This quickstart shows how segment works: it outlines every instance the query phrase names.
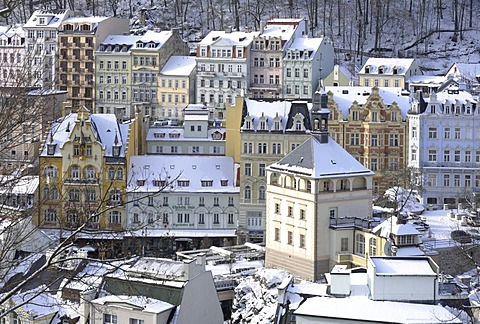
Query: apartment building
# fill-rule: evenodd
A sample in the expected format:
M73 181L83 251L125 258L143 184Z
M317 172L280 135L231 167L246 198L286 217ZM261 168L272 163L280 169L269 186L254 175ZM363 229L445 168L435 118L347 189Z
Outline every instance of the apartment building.
M27 53L24 45L25 39L25 35L24 31L20 25L14 26L5 26L0 27L0 60L1 64L0 73L0 87L5 88L28 88L31 84L31 79L32 75L27 63Z
M478 109L478 100L469 93L453 86L438 93L432 93L427 97L419 96L412 104L412 108L408 115L410 144L408 152L409 156L409 165L418 169L423 189L421 194L424 204L428 207L441 207L445 204L453 205L465 197L480 189L480 173L478 169L480 165L480 152L478 144L480 140L480 117Z
M215 117L218 119L225 119L225 102L232 103L235 97L240 95L246 92L250 78L250 68L251 64L250 49L254 37L258 36L260 32L245 32L226 30L228 31L212 31L198 44L196 56L197 65L196 88L196 103L203 103L209 107L215 109Z
M95 109L97 113L115 114L119 120L128 120L131 116L133 110L131 106L132 98L132 91L131 87L132 81L132 74L131 70L132 62L131 51L137 41L141 39L141 36L125 35L109 35L99 46L95 54Z
M158 100L160 105L158 114L156 115L156 119L164 119L175 118L180 120L184 120L184 109L190 104L195 103L195 93L196 61L194 57L172 55L161 70L159 76Z
M334 64L334 50L330 41L325 38L310 38L304 36L295 39L290 46L286 49L286 53L284 59L283 77L285 86L283 97L289 99L308 98L312 98L314 93L318 90L321 80L325 78L332 72Z
M308 133L311 129L310 112L311 104L305 101L265 100L242 98L237 98L236 106L232 106L227 109L227 154L235 158L240 164L240 192L239 239L240 244L246 241L255 242L264 242L266 223L266 191L267 187L266 168L269 164L275 163L303 142L308 137ZM235 124L239 126L235 131ZM233 152L237 148L240 152Z
M28 54L27 60L29 63L28 68L31 72L31 85L46 89L51 89L55 88L57 82L58 56L58 31L62 22L66 19L73 16L74 12L65 8L60 10L37 10L32 14L28 20L23 26L25 33L25 44L23 44Z
M254 37L250 51L251 60L249 84L247 94L253 98L278 98L282 97L283 77L283 58L286 50L296 37L301 37L307 34L307 24L305 19L270 19L265 25L259 35Z
M129 33L129 28L128 19L123 19L115 17L70 17L63 20L59 26L58 35L58 62L59 66L57 87L61 90L67 91L69 100L74 108L84 106L88 109L94 109L94 77L95 73L94 69L95 61L94 54L96 49L103 40L109 35L115 33Z
M328 99L326 104L331 113L331 120L329 121L330 133L336 141L362 164L375 172L374 181L374 192L381 195L389 187L399 183L388 183L384 176L390 171L406 169L408 154L408 125L407 114L410 109L410 97L408 92L398 88L342 87L326 87Z
M127 224L125 214L125 197L129 157L136 154L143 153L139 144L143 127L142 118L138 117L128 123L119 123L114 114L91 114L84 106L53 123L42 146L40 156L40 196L41 206L33 223L40 228L57 229L59 235L86 223L85 231L94 231L98 229L106 231L122 231ZM101 240L106 238L101 235L96 239ZM114 240L112 236L107 237Z
M136 106L137 109L141 109L143 114L150 116L153 121L162 115L159 100L159 83L158 81L159 73L163 68L172 55L188 55L188 48L182 39L178 29L173 29L170 31L147 31L136 43L131 49L132 61L132 106ZM130 111L130 116L133 116L134 111Z
M407 80L413 76L417 76L423 74L415 59L387 58L369 58L358 74L359 80L359 86L374 87L399 87L403 89L408 89Z
M219 121L211 119L212 113L207 107L201 104L190 104L184 110L184 118L183 125L170 125L175 122L181 123L180 120L173 119L169 121L161 121L154 122L152 127L149 128L146 139L147 149L147 154L192 155L225 155L226 131Z

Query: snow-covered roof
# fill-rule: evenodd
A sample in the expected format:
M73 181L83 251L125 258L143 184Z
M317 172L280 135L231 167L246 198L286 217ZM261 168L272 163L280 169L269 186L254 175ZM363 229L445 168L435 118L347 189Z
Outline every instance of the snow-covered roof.
M181 238L212 237L236 237L235 229L197 229L193 230L173 229L167 229L145 228L145 229L134 231L130 231L126 232L124 236L127 237L170 237L174 238L177 237Z
M312 51L310 58L313 59L317 50L319 50L321 45L324 40L323 38L310 38L306 36L301 37L295 38L287 50L292 51L298 50L303 51Z
M480 63L454 63L447 72L445 76L452 75L456 77L462 77L469 80L475 80L476 82L478 76L480 76Z
M105 39L101 44L102 45L132 45L136 43L137 41L141 39L141 36L131 35L108 35Z
M370 259L374 268L376 275L399 275L406 276L404 275L417 276L437 276L436 272L432 268L427 258L410 258L388 257L371 257Z
M348 116L348 110L352 105L355 100L360 105L364 105L372 92L372 88L370 87L357 86L349 87L351 86L341 87L328 86L330 87L325 87L325 91L333 93L333 99L344 116ZM410 108L410 99L409 92L402 89L403 88L389 87L378 87L379 95L382 99L385 105L390 106L395 102L400 109L404 118L405 118Z
M187 56L178 56L172 55L166 63L160 72L160 74L164 75L173 76L189 76L196 67L196 62L195 57Z
M46 286L41 286L34 289L19 293L13 296L12 299L16 304L24 304L20 307L24 312L29 314L33 318L40 317L48 315L52 315L58 311L61 305L58 299L56 298L48 292Z
M111 17L101 16L93 16L87 17L78 16L74 17L65 18L64 23L97 23L101 22L110 18Z
M457 318L450 312L440 305L429 305L408 303L385 301L377 301L361 298L340 298L314 297L308 299L293 313L298 316L302 315L316 317L327 318L332 320L337 319L353 320L369 322L386 323L462 323L462 321Z
M297 173L318 179L325 178L333 178L357 176L374 176L373 172L366 168L330 137L327 143L321 143L319 139L315 136L311 136L295 149L279 161L269 166L271 169Z
M386 74L393 75L394 69L396 67L396 75L402 75L404 76L406 72L410 69L412 65L415 61L414 59L402 58L369 58L359 72L359 74L365 74L367 73L365 69L368 65L369 69L368 74ZM383 67L383 73L379 73L379 67Z
M436 102L442 103L445 105L468 105L477 104L477 99L470 93L466 91L455 89L456 91L451 91L452 89L451 87L439 92L432 96L423 98L427 102L432 101L432 98L436 98Z
M142 311L152 313L158 314L170 310L175 306L171 304L160 300L159 300L142 296L134 296L114 295L110 295L99 298L93 300L92 303L104 305L109 306L115 306L115 304L119 304L123 307L127 307L130 305L136 308L138 307L142 309Z
M279 38L283 40L289 40L293 35L295 31L302 19L272 19L267 22L264 28L259 37L267 38L274 37Z
M23 28L58 28L61 23L70 13L70 11L66 9L61 9L59 10L36 10L30 17L28 21L24 24ZM45 18L44 24L40 24L39 21L40 18Z
M212 45L217 44L227 46L248 46L252 41L254 37L259 35L259 32L250 32L234 31L230 32L220 31L211 31L207 36L203 38L199 44L200 46L205 45Z
M137 43L141 42L142 43L154 43L156 44L155 48L150 48L150 49L157 50L173 35L173 31L158 31L148 30L145 34L141 36ZM143 47L140 49L144 50L148 50L149 48L150 47Z
M6 27L5 30L1 30L0 33L0 35L4 35L7 37L11 37L15 35L17 35L21 37L24 37L25 36L25 32L22 26L23 25L14 25L12 26ZM10 44L9 46L14 46L14 44ZM25 46L22 44L17 44L20 45Z
M402 257L403 256L422 256L426 254L418 247L410 246L406 246L408 247L397 247L396 256Z
M13 176L5 175L0 175L0 183L2 183L0 190L0 194L6 193L10 194L25 195L29 195L34 194L38 187L39 183L39 176L26 176L19 178Z
M411 85L425 85L438 86L445 82L447 79L447 77L443 76L420 75L419 75L416 75L411 77L406 81Z
M150 155L148 156L132 156L130 160L131 165L128 178L127 190L134 192L155 192L160 189L158 185L154 185L154 180L164 180L168 182L173 181L172 186L165 189L174 192L209 192L238 193L240 188L235 186L235 163L231 157L223 156L206 156L158 155ZM179 186L177 180L188 180L188 186ZM206 184L205 182L205 177L207 177L213 182ZM144 180L144 184L140 186L138 180Z
M127 142L129 127L128 123L118 124L115 114L90 114L90 119L93 131L95 136L95 140L102 144L106 156L112 156L112 147L115 141L115 137L117 137L118 141L122 146L120 152L120 157L125 157L125 149ZM57 144L53 156L61 156L61 149L66 142L71 140L70 138L74 128L80 124L76 123L78 119L78 113L71 113L61 118L52 124L51 129L48 133L41 155L46 157L47 153L47 144Z
M390 234L393 234L397 236L412 235L420 235L420 233L413 224L409 223L402 224L397 223L397 216L392 216L372 229L372 232L382 237L386 238L390 238Z
M186 137L185 132L183 127L153 127L148 130L146 140L147 142L152 141L174 141L203 142L208 142L212 141L213 134L218 133L223 137L226 131L225 127L209 128L207 131L207 137ZM214 140L220 143L224 143L225 142L224 138L220 140ZM170 138L170 134L175 134L176 138ZM159 134L164 134L162 139Z

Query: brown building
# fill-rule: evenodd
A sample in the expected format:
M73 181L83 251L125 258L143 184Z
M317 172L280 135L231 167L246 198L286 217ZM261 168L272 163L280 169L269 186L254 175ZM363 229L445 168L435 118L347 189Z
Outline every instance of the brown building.
M129 33L129 27L128 19L122 19L115 17L72 17L64 20L60 26L58 34L59 39L58 48L58 62L59 66L58 85L59 89L67 91L68 95L67 99L71 102L74 109L83 105L89 109L93 108L94 96L94 53L98 45L110 34Z
M400 88L338 87L325 87L328 95L328 107L331 112L331 119L329 123L330 133L338 143L366 167L375 172L373 187L375 193L381 194L388 186L397 185L386 180L384 176L386 172L400 170L406 166L408 155L408 124L406 116L410 106L409 93Z

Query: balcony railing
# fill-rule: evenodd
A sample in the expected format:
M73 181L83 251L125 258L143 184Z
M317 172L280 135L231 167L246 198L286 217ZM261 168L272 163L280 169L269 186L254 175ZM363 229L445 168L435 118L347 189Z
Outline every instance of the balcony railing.
M99 182L99 180L95 178L94 179L76 178L64 178L64 181L63 179L64 184L98 184Z

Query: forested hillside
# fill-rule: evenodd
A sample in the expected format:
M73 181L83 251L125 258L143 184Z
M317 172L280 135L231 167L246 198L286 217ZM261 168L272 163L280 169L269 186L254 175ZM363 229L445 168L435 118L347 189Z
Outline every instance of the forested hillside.
M180 27L186 40L193 40L201 38L210 30L221 30L230 26L234 29L241 30L245 28L259 29L263 21L273 18L306 17L309 22L309 28L312 35L329 37L337 50L337 61L352 58L352 64L358 65L364 62L366 56L401 56L422 58L426 56L437 60L436 64L422 64L425 69L440 70L454 61L478 63L479 59L478 55L479 23L479 3L473 0L304 0L297 1L286 0L137 0L4 0L4 6L11 9L10 13L3 18L5 24L26 21L34 9L49 8L47 9L70 8L87 15L113 15L131 18L132 28L155 27L165 29Z

